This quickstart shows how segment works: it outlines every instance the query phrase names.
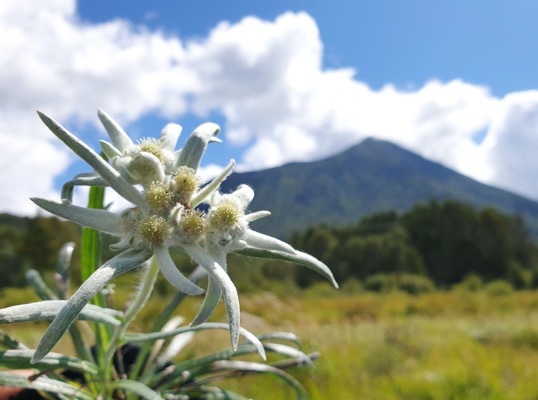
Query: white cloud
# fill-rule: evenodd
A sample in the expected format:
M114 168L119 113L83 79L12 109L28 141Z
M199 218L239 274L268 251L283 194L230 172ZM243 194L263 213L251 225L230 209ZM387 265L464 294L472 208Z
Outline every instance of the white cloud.
M77 17L75 0L25 1L11 0L0 2L0 141L5 155L0 158L0 183L4 189L0 193L0 211L28 213L33 209L27 198L31 196L56 197L54 180L75 159L45 130L33 111L40 108L64 124L96 125L95 109L103 108L123 123L136 121L146 114L155 113L172 118L191 111L203 116L214 110L225 117L224 139L247 148L239 162L242 169L255 169L278 165L290 161L318 159L338 152L368 136L390 140L469 175L538 198L531 176L538 168L532 150L538 140L535 133L538 108L536 92L514 93L502 99L492 96L486 88L459 80L447 82L431 81L414 90L401 90L389 84L375 91L359 79L352 68L327 70L322 68L323 47L316 22L305 13L285 13L272 22L249 17L235 24L221 23L205 38L186 40L143 28L118 19L98 24L83 22ZM476 143L473 136L485 131L487 138L481 143ZM206 172L215 172L212 165Z
M68 167L70 155L60 147L44 138L38 133L41 129L36 113L32 113L29 117L25 115L12 115L8 119L0 115L0 146L2 153L0 160L0 167L2 172L0 176L0 212L8 212L20 214L31 214L36 210L36 206L28 199L32 196L53 197L57 194L53 190L54 177L63 172Z
M538 112L538 103L527 101L528 113L514 113L511 97L530 97L524 93L514 93L505 99L494 97L487 88L457 79L447 82L433 80L414 90L400 90L389 84L376 91L356 78L354 69L323 70L321 64L323 48L315 21L307 15L286 13L271 23L252 18L246 19L234 25L220 24L205 40L186 46L185 62L198 72L200 86L196 89L195 104L198 113L216 109L225 115L227 138L239 145L249 144L240 165L241 169L258 169L279 165L288 161L318 159L338 152L369 136L390 140L479 180L508 188L538 199L538 190L531 187L529 180L538 167L532 154L531 139L537 127L530 115ZM489 140L477 141L475 136L485 133L486 138L499 136L497 120L508 112L511 119L503 126L504 140L512 144L495 149L488 145ZM525 132L527 150L517 147L524 142L510 131L521 125L520 132ZM259 38L257 47L252 44L253 38Z
M50 196L54 191L54 178L66 169L71 158L67 149L58 143L36 117L35 110L39 108L63 123L96 124L96 109L103 108L123 122L132 121L147 113L154 112L171 117L185 111L186 103L183 94L190 86L189 72L181 66L183 48L179 39L166 37L161 33L135 28L125 21L117 20L102 24L89 24L80 22L75 11L75 2L71 0L59 0L43 2L37 0L21 2L11 0L0 3L0 68L2 75L0 82L0 142L3 146L4 156L0 158L1 175L0 210L26 214L35 208L27 199L31 196Z
M373 136L397 142L459 170L480 178L484 175L483 166L478 161L479 149L472 139L475 133L487 127L500 101L491 96L486 88L456 80L447 83L432 81L414 91L401 91L388 84L376 92L357 79L352 69L323 70L321 64L323 48L315 22L309 15L288 13L281 16L271 23L252 18L245 19L235 25L221 24L203 41L186 46L185 61L199 76L195 99L195 109L202 113L214 109L223 113L228 121L227 138L238 144L251 143L243 159L243 168L262 168L278 165L291 160L309 160L338 152L366 137ZM255 37L258 46L252 45Z
M490 128L484 142L484 153L486 154L487 162L491 169L489 179L511 190L538 198L538 159L537 155L538 147L538 90L530 90L529 91L510 94L503 98L499 113L495 115L491 122Z

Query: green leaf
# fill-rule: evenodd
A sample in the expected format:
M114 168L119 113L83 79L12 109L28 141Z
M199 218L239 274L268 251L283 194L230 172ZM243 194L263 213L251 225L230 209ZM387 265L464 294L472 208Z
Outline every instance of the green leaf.
M65 218L78 224L87 227L94 228L100 231L114 235L121 235L122 233L119 220L119 216L109 211L76 206L68 203L61 203L39 198L31 198L32 201L40 207L58 216ZM95 190L103 190L103 188L94 187Z
M213 362L221 360L228 360L234 357L238 357L244 355L256 353L258 351L257 347L251 343L244 343L239 345L236 351L229 349L197 358L192 358L175 364L173 370L162 370L148 376L143 377L142 381L149 386L154 387L158 385L161 390L166 390L187 382L192 382L193 377L200 377L208 372Z
M85 161L119 194L127 200L140 207L145 209L145 204L143 195L100 156L82 141L75 136L58 123L43 113L38 110L38 115L47 127L74 152Z
M101 265L102 261L102 233L91 227L83 227L81 237L81 257L80 261L81 269L81 279L84 283ZM105 187L92 186L89 191L87 208L91 211L104 212L104 201ZM111 335L109 326L96 325L94 326L97 355L98 359L102 356L101 352L109 342ZM90 301L94 304L104 307L106 306L106 300L102 294L100 292ZM118 217L115 216L108 219L112 221Z
M83 390L78 386L74 386L62 381L52 379L42 376L38 377L34 380L29 380L27 377L7 372L0 371L0 386L9 386L25 388L54 393L60 395L67 395L70 399L83 400L95 400L95 398Z
M46 320L53 320L68 302L67 300L45 300L43 301L12 306L0 310L0 323L6 324ZM95 305L87 304L81 309L78 319L89 320L96 322L100 322L112 325L120 325L118 318L122 316L121 312L116 310L104 308Z
M43 300L51 300L56 299L56 295L53 292L47 285L42 278L41 274L35 269L31 269L26 272L25 276L28 283L32 288L38 297Z
M9 349L26 349L26 346L25 346L9 335L5 332L4 331L0 330L0 348Z
M56 288L56 293L58 297L63 300L68 297L69 283L69 274L71 265L71 261L75 246L75 242L67 242L61 247L59 256L57 261L56 268L56 274L55 278Z
M112 279L121 274L137 267L149 259L151 252L147 249L137 250L133 249L129 249L108 261L88 278L79 288L60 311L47 330L41 340L34 355L33 362L36 362L46 355L58 341L90 300Z
M298 400L308 400L308 394L302 385L291 376L280 369L274 367L269 365L258 363L242 361L233 361L223 360L221 361L215 361L211 367L211 372L215 372L219 373L224 371L228 371L230 377L237 376L243 376L249 373L268 373L276 376L282 379L295 389L296 395ZM204 385L204 378L198 380L197 384ZM213 379L210 374L206 379L210 381Z
M299 350L289 346L281 344L275 343L266 343L264 345L265 349L279 354L285 356L296 359L299 363L308 365L312 364L312 360L306 354Z
M269 340L278 340L291 342L295 344L299 349L302 347L298 337L293 333L291 332L273 332L264 334L258 336L259 340L263 342Z
M87 228L82 229L81 246L81 276L83 282L90 277L101 265L101 255L102 245L101 234L89 225L86 225ZM88 209L103 211L104 205L104 188L100 187L91 187L89 192L88 205ZM118 217L112 218L110 219L113 220Z
M34 368L39 370L60 369L69 369L83 373L87 373L96 375L99 371L97 365L90 362L77 358L55 353L50 353L38 362L30 366L30 361L34 353L34 350L26 349L13 349L11 350L0 351L0 365L7 368L14 369L21 369Z
M161 313L157 316L152 327L151 331L156 332L161 331L166 325L178 307L188 295L182 292L178 292L171 300ZM130 379L138 379L146 370L148 357L151 350L151 343L147 342L141 346L139 355L129 375ZM203 278L207 276L207 272L201 266L197 266L193 272L187 278L195 284Z
M248 247L233 252L241 255L251 257L268 259L281 260L287 261L301 265L311 269L317 272L329 280L334 287L338 289L338 285L331 271L325 264L309 254L296 250L294 254L280 251L256 248L249 246Z
M64 183L62 187L61 193L61 197L62 201L71 203L72 201L74 189L75 186L99 186L104 187L109 186L107 182L98 174L95 172L91 172L89 173L81 173L77 175L72 179Z
M120 379L111 383L112 388L121 389L134 393L140 396L144 399L149 400L165 400L161 395L142 383L136 381L124 379Z
M151 341L171 337L188 332L192 332L202 330L221 329L230 330L229 324L221 323L211 323L206 323L199 325L180 328L169 331L148 333L144 334L126 334L124 338L126 342L134 343L138 342ZM257 337L247 330L242 327L238 329L240 334L254 345L256 350L264 360L266 357L263 345Z

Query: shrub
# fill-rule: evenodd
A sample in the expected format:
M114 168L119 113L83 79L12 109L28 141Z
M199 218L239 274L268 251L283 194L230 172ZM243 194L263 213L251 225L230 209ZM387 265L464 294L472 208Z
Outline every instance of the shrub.
M435 290L435 286L432 280L425 276L421 275L403 274L399 283L398 288L410 294L416 294L427 293L431 292Z
M359 293L363 291L364 289L362 284L361 281L355 278L349 278L341 285L340 290L341 293L351 295Z
M488 295L493 296L503 296L511 294L514 290L513 286L508 282L504 280L495 280L488 283L484 286L484 290Z
M473 272L466 275L459 283L453 286L453 290L459 291L470 292L476 292L480 290L483 286L483 281L481 276Z
M364 284L364 289L377 292L386 292L398 289L411 294L418 294L432 292L435 288L434 283L427 277L422 275L406 274L376 274L368 277Z
M365 290L377 292L384 292L396 289L395 288L395 280L385 274L375 274L367 277L364 283Z

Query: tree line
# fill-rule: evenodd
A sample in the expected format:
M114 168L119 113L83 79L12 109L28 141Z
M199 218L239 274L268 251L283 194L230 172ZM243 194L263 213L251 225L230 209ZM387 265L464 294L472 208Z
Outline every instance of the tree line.
M374 214L346 227L314 226L303 232L294 234L291 240L294 246L312 254L330 266L339 283L353 278L361 281L374 274L416 274L428 276L439 287L449 287L470 274L477 274L485 280L506 279L516 288L533 287L538 284L538 247L526 229L521 217L502 213L492 208L477 209L469 204L450 200L443 202L433 200L424 204L418 204L408 211L399 215L393 211ZM297 282L304 287L312 283L315 277L299 270L297 274Z
M292 246L316 256L330 267L338 282L342 284L351 279L363 282L370 277L380 274L403 275L421 275L430 279L440 288L452 286L470 274L478 275L486 281L505 279L516 288L538 287L538 246L526 229L522 218L514 215L507 215L491 208L477 209L468 204L455 201L431 201L424 204L418 204L408 211L401 214L391 211L371 215L347 226L333 227L325 225L313 226L302 232L295 233L291 239ZM32 267L44 272L54 270L59 250L64 243L72 241L78 244L80 237L80 227L54 218L19 218L2 215L0 219L0 287L25 285L24 271ZM283 269L261 260L250 260L247 265L241 264L231 268L231 273L242 287L272 285L279 282L305 287L319 281L317 275L304 268ZM189 268L189 260L185 255L176 254L178 265ZM105 246L103 255L107 258L114 255ZM73 259L75 272L78 267L78 254Z

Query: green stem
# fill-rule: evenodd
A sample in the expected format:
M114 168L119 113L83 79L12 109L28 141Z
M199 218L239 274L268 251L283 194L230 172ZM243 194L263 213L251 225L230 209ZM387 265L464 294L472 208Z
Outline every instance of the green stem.
M152 329L152 332L159 332L170 318L181 303L188 295L180 291L171 301L156 320ZM129 375L129 378L135 380L139 380L143 373L145 368L150 368L147 364L148 356L154 343L148 342L141 346L136 362ZM199 266L190 274L189 279L194 283L196 283L206 276L206 271L201 267Z
M127 328L133 321L146 303L150 296L157 278L159 270L159 266L155 257L152 257L149 266L143 276L142 281L136 296L129 306L121 323L114 331L105 354L102 366L103 376L103 381L106 382L111 378L111 370L113 363L113 358L121 345L123 340L123 336Z
M91 228L83 227L81 235L81 278L82 282L86 281L101 265L102 237L101 233ZM107 325L95 323L96 358L99 362L104 358L101 349L106 348L110 340L111 332ZM104 202L105 188L92 186L89 191L88 208L97 209L104 209ZM101 307L106 307L106 302L104 296L99 293L90 301Z

